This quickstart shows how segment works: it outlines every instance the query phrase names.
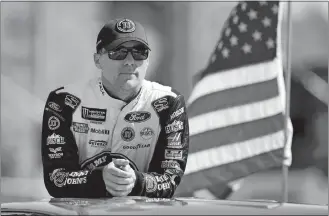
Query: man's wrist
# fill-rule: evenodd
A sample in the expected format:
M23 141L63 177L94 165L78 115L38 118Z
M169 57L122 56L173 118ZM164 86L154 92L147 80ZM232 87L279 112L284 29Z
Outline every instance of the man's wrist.
M134 186L132 190L129 194L129 196L138 196L142 195L143 190L143 186L144 178L142 173L135 170L134 169L135 177L135 181Z

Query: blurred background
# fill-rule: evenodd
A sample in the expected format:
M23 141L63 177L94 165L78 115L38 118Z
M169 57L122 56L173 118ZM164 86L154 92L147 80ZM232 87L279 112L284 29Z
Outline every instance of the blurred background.
M220 35L221 29L231 10L236 4L235 2L1 2L1 188L2 202L20 201L50 197L43 185L40 145L41 123L44 103L49 92L57 87L94 76L99 72L94 65L93 58L97 34L107 20L118 17L125 17L140 21L145 27L152 50L150 58L150 65L147 78L175 88L188 98L192 90L193 76L205 67L212 51ZM294 127L294 135L292 148L293 160L289 175L289 202L317 204L328 204L328 112L327 108L328 76L328 2L292 2L292 69L291 116ZM280 169L275 169L262 173L258 173L246 178L242 188L230 197L230 199L280 199L280 186L281 182ZM282 46L285 45L287 32L285 26L282 30ZM285 17L284 24L288 24Z

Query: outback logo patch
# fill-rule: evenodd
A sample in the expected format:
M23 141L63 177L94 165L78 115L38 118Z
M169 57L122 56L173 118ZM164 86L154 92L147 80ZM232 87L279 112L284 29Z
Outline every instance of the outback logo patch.
M91 108L85 107L82 106L82 110L81 117L87 120L98 121L102 121L102 122L106 121L106 109Z
M73 131L80 133L88 133L89 129L88 124L76 122L74 122L72 123Z
M166 97L163 97L152 102L152 105L153 107L158 113L169 108L169 96L164 96Z
M137 112L132 112L127 114L124 118L125 121L132 123L136 123L143 122L149 119L150 119L151 115L149 112L143 111L135 111Z

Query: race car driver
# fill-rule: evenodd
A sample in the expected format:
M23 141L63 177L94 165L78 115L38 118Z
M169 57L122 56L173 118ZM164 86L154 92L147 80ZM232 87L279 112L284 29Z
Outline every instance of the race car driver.
M44 110L42 132L42 157L45 186L52 197L68 197L93 198L119 196L142 196L160 198L168 198L173 196L176 188L179 184L184 173L188 156L189 138L188 118L186 112L184 97L170 87L153 82L144 79L149 62L150 47L148 43L144 29L140 23L127 19L115 19L106 24L98 34L94 59L96 67L101 70L101 76L90 80L64 86L50 92Z

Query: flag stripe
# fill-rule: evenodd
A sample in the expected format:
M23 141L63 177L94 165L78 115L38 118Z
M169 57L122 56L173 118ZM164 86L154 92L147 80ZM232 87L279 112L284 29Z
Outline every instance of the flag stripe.
M191 136L207 131L242 123L260 119L275 115L280 113L284 111L284 107L282 103L280 96L273 98L241 106L234 107L228 109L215 111L204 114L190 118L189 117L190 135Z
M190 143L189 154L193 153L207 149L214 148L216 147L244 141L271 134L279 131L284 129L284 117L282 113L266 118L241 124L234 125L227 127L205 132L200 134L195 135L190 137Z
M283 148L284 131L282 130L272 134L241 142L236 143L229 145L220 146L215 148L205 150L190 154L189 155L185 172L185 175L211 168L217 166L219 166L241 160L261 154L267 152L281 148Z
M217 73L208 75L198 82L194 88L188 100L188 104L190 104L198 98L211 93L233 88L244 86L266 81L271 80L277 77L279 71L281 70L278 66L278 60L274 59L273 61L263 63L249 66L245 66L244 68L238 68Z
M244 105L253 102L262 101L266 99L272 98L279 95L278 84L277 78L267 81L255 84L239 87L209 94L195 100L189 107L188 111L188 115L190 118L196 116L216 110L220 110L236 106Z
M209 169L187 175L183 177L181 182L176 191L175 196L177 196L197 190L210 187L215 183L223 183L238 179L247 175L249 175L259 171L269 169L278 166L283 155L283 149L281 148L270 152L261 154L256 157L247 158L243 160L220 166L213 167Z

